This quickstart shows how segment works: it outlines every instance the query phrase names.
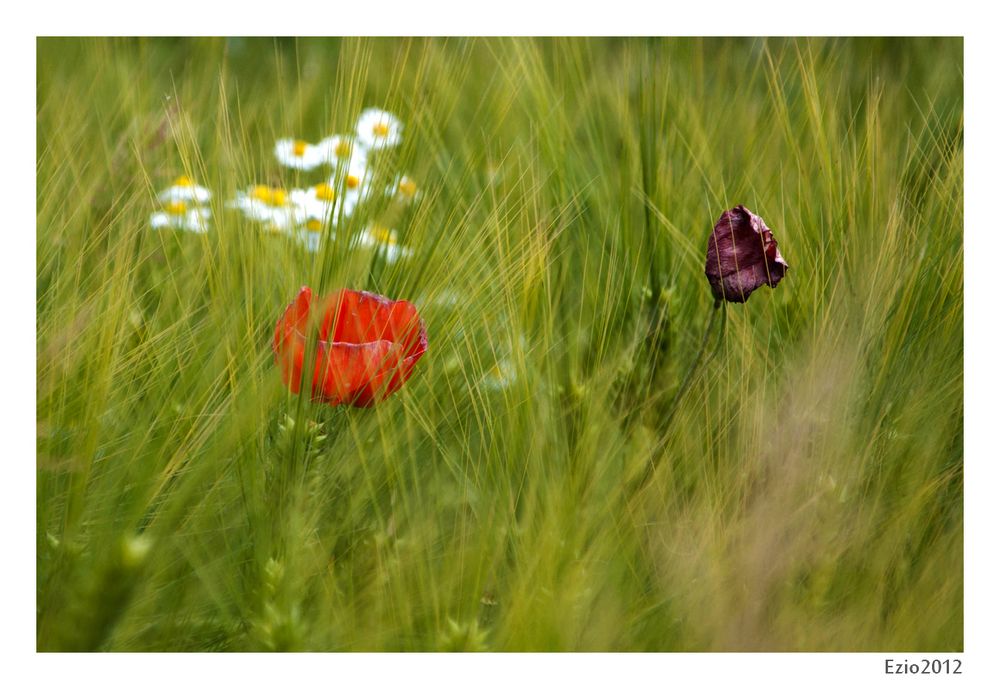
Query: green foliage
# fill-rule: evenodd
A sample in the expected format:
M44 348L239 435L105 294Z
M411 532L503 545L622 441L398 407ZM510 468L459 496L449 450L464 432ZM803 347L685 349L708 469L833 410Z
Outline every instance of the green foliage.
M37 115L37 645L40 650L962 650L962 493L963 141L962 40L472 39L287 40L207 39L39 39ZM303 187L319 178L279 167L270 152L277 137L319 138L348 129L364 106L384 107L403 118L405 142L383 162L416 178L423 194L408 208L383 207L414 256L391 264L352 250L345 238L364 216L315 253L250 224L224 202L253 183ZM321 293L343 286L414 301L426 323L430 348L401 392L372 409L315 406L282 387L269 347L276 319L304 283ZM724 312L725 331L673 403L702 344L713 301L703 274L707 234L722 211L740 202L766 219L792 269L783 282ZM202 235L149 228L156 192L181 173L214 190L212 231Z

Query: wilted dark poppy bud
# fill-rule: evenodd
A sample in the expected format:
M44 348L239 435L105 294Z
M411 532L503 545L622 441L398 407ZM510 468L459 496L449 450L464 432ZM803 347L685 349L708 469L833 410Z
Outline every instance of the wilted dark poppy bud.
M743 206L739 205L722 213L709 239L705 272L710 283L713 294L717 300L725 299L731 302L745 302L753 291L765 284L773 288L783 278L788 267L780 253L772 233L761 218Z

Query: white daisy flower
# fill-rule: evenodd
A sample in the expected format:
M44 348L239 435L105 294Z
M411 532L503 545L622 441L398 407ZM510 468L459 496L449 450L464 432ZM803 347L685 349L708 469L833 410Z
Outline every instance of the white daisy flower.
M296 239L311 253L316 253L319 248L320 242L326 228L326 224L321 220L317 218L310 218L297 230ZM329 235L329 239L332 241L335 235L332 231Z
M368 248L373 248L390 264L400 259L412 256L414 250L399 244L397 231L374 224L362 231L355 239L357 245Z
M333 187L327 183L321 183L307 189L293 189L290 194L291 203L299 209L305 218L325 221L331 217L334 224L342 217L349 217L353 211L353 205L348 199L347 193L338 197Z
M486 372L480 380L481 384L488 389L495 391L505 390L518 381L518 370L515 364L515 357L518 351L524 351L528 349L528 341L522 333L518 338L502 345L494 355L496 358L493 366Z
M403 125L401 121L393 114L377 108L368 108L362 112L357 122L356 130L359 143L366 148L376 150L396 146L401 142Z
M253 187L247 192L237 192L236 198L228 206L242 211L246 217L265 225L267 230L279 232L287 232L300 222L305 219L304 211L290 201L288 193L284 189L278 188L272 188L265 185L258 185Z
M183 175L174 180L173 184L158 195L158 199L165 204L175 202L205 204L211 199L211 192L207 189L197 185L186 175Z
M275 143L274 154L280 164L287 167L305 171L311 170L319 166L329 164L330 158L328 147L322 143L315 145L299 139L280 139Z
M512 385L517 380L517 373L514 365L510 358L505 357L497 361L491 369L485 373L482 379L482 384L489 389L496 391L504 390Z
M395 180L393 184L386 189L386 195L394 197L405 203L411 203L420 197L421 191L415 181L407 175L402 175Z
M355 156L345 163L340 163L332 176L327 180L326 184L341 195L340 199L344 207L344 213L348 216L352 214L357 205L369 199L373 190L373 171L368 167L366 159L362 156Z
M347 174L351 174L362 177L368 174L370 169L368 163L367 151L361 147L356 145L351 148L349 155L338 155L334 153L331 159L331 165L334 169L335 173L340 175Z
M190 207L184 201L171 201L164 205L163 210L153 213L150 217L150 224L155 229L161 229L166 228L183 230L198 233L205 233L209 230L208 221L211 216L210 208L198 207Z
M323 148L328 164L338 166L359 158L363 164L366 155L366 149L357 142L355 137L350 135L332 135L319 142L317 146Z

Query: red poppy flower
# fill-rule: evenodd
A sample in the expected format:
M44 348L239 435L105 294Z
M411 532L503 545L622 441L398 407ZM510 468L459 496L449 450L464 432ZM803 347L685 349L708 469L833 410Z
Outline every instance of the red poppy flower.
M394 301L369 292L341 289L319 300L313 309L313 296L310 287L302 287L297 297L288 307L277 323L273 344L275 359L281 370L283 381L293 393L299 393L308 334L317 333L315 364L312 370L312 400L335 406L345 402L364 408L384 399L397 390L409 378L415 364L427 349L426 331L414 305L406 301Z
M742 205L725 211L717 222L709 239L705 272L716 300L726 299L731 302L745 302L753 291L766 284L773 289L784 276L788 265L781 256L772 233L763 220Z

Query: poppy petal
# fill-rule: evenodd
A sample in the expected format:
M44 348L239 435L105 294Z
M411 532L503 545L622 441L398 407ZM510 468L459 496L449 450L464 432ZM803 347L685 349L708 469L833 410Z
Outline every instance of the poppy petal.
M773 288L784 276L788 266L780 254L773 234L761 218L740 205L724 212L717 222L709 239L707 251L705 272L716 299L734 302L745 302L753 291L765 284Z
M427 349L426 331L415 307L407 301L394 301L373 293L343 289L324 297L314 304L309 287L303 287L277 324L273 347L283 381L294 394L299 392L304 363L307 331L318 326L316 359L312 372L312 400L333 405L348 403L358 406L370 406L397 391L409 377L417 361ZM311 312L320 323L310 323Z

